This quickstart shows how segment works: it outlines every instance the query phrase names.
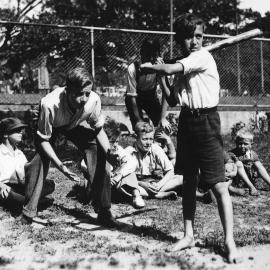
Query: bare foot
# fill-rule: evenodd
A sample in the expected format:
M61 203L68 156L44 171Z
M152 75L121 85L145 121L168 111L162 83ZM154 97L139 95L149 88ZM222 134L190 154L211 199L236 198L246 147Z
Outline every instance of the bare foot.
M238 252L236 248L235 243L236 242L232 241L229 243L225 243L225 252L227 256L228 263L233 263L235 264L241 262L241 258L239 256Z
M249 192L250 195L253 196L259 196L259 191L256 189L251 189Z
M158 192L155 196L155 198L160 199L165 199L176 200L177 198L177 193L173 191L169 191L165 192L163 191Z
M177 241L173 246L171 250L173 252L180 251L186 249L191 248L195 246L195 242L193 237L189 236L184 236L181 240Z

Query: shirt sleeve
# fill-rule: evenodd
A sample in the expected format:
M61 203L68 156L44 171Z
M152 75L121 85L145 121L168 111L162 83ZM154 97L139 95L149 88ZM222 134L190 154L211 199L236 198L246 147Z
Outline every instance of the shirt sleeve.
M136 157L135 157L127 151L124 150L126 149L121 149L121 153L119 153L121 159L121 163L119 167L115 169L115 171L120 172L122 175L124 177L130 174L131 173L135 172L137 167L137 161Z
M259 157L257 153L255 151L251 150L252 158L253 162L260 161Z
M105 120L104 122L104 118L101 112L101 101L99 97L98 98L94 107L93 111L89 117L87 121L91 128L95 129L99 129L103 127Z
M200 72L206 70L209 62L209 56L206 51L202 50L191 53L188 57L187 57L178 61L180 64L181 62L184 68L184 75L194 72Z
M129 66L127 70L127 88L126 95L129 96L137 96L137 88L136 75L136 71L134 63L130 65Z
M155 144L154 147L154 154L157 161L163 170L164 174L165 173L173 169L173 166L171 162L165 153L162 148Z
M39 120L38 118L37 131L38 136L45 140L49 141L50 137L51 139L52 134L53 118L54 118L53 113L48 106L47 106L42 102L41 101Z

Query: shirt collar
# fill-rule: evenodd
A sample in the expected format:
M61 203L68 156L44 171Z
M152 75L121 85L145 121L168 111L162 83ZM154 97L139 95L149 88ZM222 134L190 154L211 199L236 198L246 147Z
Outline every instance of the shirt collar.
M0 146L0 152L4 155L13 155L13 154L8 148L5 144L2 143ZM15 147L14 151L15 155L18 154L18 149L15 145Z
M152 151L152 145L150 149L146 154L145 152L145 154L141 152L137 144L137 142L135 142L134 147L134 148L133 152L137 152L138 153L144 157L144 156L151 155Z

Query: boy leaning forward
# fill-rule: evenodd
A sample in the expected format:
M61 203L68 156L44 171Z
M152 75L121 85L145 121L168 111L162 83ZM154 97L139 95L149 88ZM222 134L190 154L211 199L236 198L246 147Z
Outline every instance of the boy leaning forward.
M162 77L162 89L170 106L174 106L179 102L181 106L181 110L179 120L177 140L177 155L175 168L176 172L182 172L184 177L183 194L184 238L178 241L174 246L172 250L177 251L194 246L194 218L196 206L196 189L197 185L196 176L200 169L201 177L213 192L217 200L220 218L222 223L225 235L225 249L228 261L232 263L237 261L237 251L233 236L233 217L232 204L228 189L228 185L225 180L223 153L223 145L220 133L220 119L217 111L217 107L219 100L219 76L215 62L211 54L206 50L202 48L204 25L203 21L192 14L184 14L176 19L174 26L176 42L180 45L184 58L178 61L174 64L168 64L160 63L157 65L145 64L140 67L152 72L156 72L165 75L176 74L174 82L172 86L169 85L165 76Z
M75 68L68 73L66 80L66 87L60 87L48 94L41 100L35 141L36 149L36 154L26 168L25 182L26 182L25 202L22 213L21 221L26 224L33 222L33 218L37 215L37 206L40 198L43 185L49 170L50 161L66 176L71 180L75 181L79 181L78 177L63 164L56 154L53 148L57 132L62 133L84 153L88 172L88 185L87 189L93 200L92 203L98 214L97 220L99 224L110 227L115 227L119 225L110 212L111 202L110 171L105 159L109 160L111 156L110 151L110 145L106 134L103 128L104 121L101 112L101 102L99 97L96 93L92 91L93 81L91 75L83 68Z

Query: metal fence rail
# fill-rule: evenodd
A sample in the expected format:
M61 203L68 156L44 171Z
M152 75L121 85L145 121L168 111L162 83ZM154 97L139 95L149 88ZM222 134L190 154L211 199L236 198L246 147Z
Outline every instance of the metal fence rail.
M0 88L2 93L35 93L46 92L58 85L63 85L66 72L76 66L85 66L92 74L95 79L96 90L102 95L121 99L124 94L126 86L126 80L125 76L127 65L139 57L139 51L142 41L146 38L154 38L159 40L162 50L162 56L167 59L178 55L179 51L176 44L171 44L171 36L175 34L171 32L147 31L120 29L110 29L95 27L67 26L63 25L32 24L0 21L1 39L8 41L3 43L0 49ZM241 104L252 105L265 105L270 104L268 97L270 93L270 39L262 39L256 38L218 51L212 52L219 70L221 85L221 103L227 105ZM224 38L225 36L205 35L205 44L210 44Z

